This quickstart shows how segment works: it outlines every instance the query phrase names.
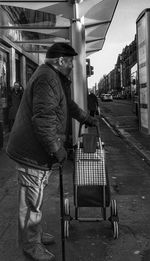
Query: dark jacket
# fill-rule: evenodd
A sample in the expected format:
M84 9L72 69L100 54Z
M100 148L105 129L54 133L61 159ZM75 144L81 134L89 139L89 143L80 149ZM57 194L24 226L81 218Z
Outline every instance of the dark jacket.
M82 110L81 110L75 102L70 99L70 81L51 66L47 64L44 64L39 66L29 81L27 87L24 92L16 117L15 122L10 135L6 151L9 156L17 162L41 169L49 169L54 159L53 153L57 151L63 144L65 142L67 127L69 113L74 118L81 122L85 121L88 115Z

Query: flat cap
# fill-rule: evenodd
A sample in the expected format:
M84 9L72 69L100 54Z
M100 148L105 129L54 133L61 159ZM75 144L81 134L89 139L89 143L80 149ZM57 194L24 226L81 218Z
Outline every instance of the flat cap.
M58 58L62 56L63 57L67 57L74 56L78 55L74 49L68 44L63 42L58 42L60 43L56 43L52 45L52 46L48 48L46 55L46 58Z

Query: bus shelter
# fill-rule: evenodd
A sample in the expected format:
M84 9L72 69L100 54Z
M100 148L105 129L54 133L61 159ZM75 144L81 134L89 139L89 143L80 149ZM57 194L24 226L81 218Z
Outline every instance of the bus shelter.
M57 42L66 42L71 44L78 53L74 60L74 69L72 75L72 81L73 85L72 92L72 98L77 102L79 106L85 110L87 110L87 102L86 59L90 57L90 55L101 50L103 47L105 41L106 35L112 20L119 0L66 0L32 1L27 1L0 1L0 47L4 47L6 45L11 47L10 70L9 84L12 85L15 81L16 75L15 71L17 66L13 61L16 56L16 48L21 54L21 67L23 72L26 65L26 57L29 59L32 55L39 65L43 60L48 47ZM73 120L73 141L75 141L78 131L78 123ZM26 81L26 73L21 73L21 82L25 87Z

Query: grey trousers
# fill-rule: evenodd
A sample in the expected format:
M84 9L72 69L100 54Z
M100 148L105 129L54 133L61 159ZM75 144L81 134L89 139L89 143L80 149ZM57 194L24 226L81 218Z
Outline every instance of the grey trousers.
M35 244L40 243L41 243L41 235L42 231L41 226L42 212L43 192L45 187L48 183L48 180L50 175L52 171L46 171L25 167L27 166L21 165L17 165L18 176L19 192L19 198L18 221L18 235L19 245L21 243L24 250L28 250L28 248L32 248Z

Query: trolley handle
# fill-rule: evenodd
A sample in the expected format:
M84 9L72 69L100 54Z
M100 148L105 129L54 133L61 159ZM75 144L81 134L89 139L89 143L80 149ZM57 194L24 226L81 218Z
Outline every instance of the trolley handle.
M80 123L79 128L78 138L79 137L81 137L81 131L84 124L85 123ZM101 137L100 128L99 124L98 126L95 126L95 129L96 127L98 137Z
M95 127L97 131L98 138L99 146L101 150L103 149L103 145L100 136L101 138L100 128L99 124L98 126L95 126ZM81 136L81 130L84 124L85 123L81 124L83 123L80 123L79 128L78 138L80 138ZM80 140L78 139L78 143L77 146L79 149L80 145Z

